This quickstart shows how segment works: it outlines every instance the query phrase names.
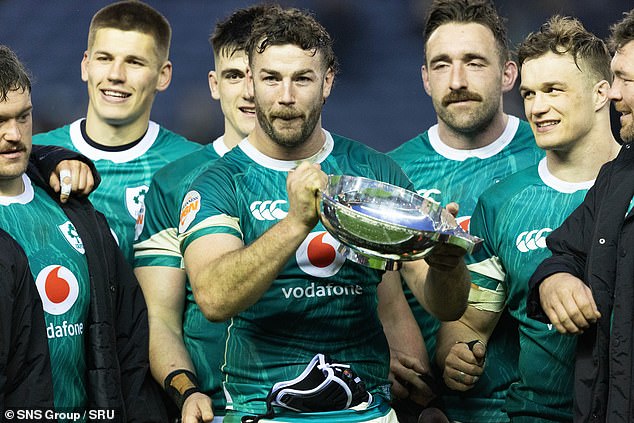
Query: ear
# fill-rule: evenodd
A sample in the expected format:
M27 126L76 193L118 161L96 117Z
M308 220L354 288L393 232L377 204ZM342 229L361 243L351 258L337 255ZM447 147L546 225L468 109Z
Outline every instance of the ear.
M334 82L335 76L335 74L332 68L329 68L326 73L324 78L323 87L323 94L324 102L329 96Z
M595 107L595 111L599 111L607 105L609 105L610 99L608 95L609 89L610 91L610 86L609 82L605 80L601 80L594 85L593 90L593 95Z
M161 66L157 83L156 90L160 92L166 90L170 84L172 75L172 63L168 60Z
M507 61L504 65L503 69L502 82L502 92L504 93L508 92L513 89L518 76L518 69L517 64L513 61Z
M81 75L82 81L87 82L88 80L88 73L87 68L89 59L88 58L88 51L85 51L81 62Z
M208 82L211 95L211 96L214 100L218 100L220 99L219 88L218 90L219 83L215 69L208 72Z
M427 65L422 65L421 68L421 75L425 92L430 96L431 96L431 90L429 82L429 77L428 70L426 66Z

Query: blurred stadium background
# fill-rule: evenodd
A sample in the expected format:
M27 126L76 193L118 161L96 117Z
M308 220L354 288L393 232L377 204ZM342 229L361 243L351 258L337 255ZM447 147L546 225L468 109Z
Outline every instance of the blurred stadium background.
M431 101L423 91L419 68L423 62L422 29L429 0L281 0L280 4L312 10L334 37L336 51L342 67L334 90L324 110L323 126L332 131L365 143L385 153L436 123ZM110 2L101 0L0 0L0 42L14 49L36 78L33 92L35 132L47 130L75 120L85 114L87 102L86 88L80 77L80 62L86 46L87 32L92 14ZM167 91L158 95L152 114L152 119L196 142L207 143L222 133L223 121L219 104L210 98L206 76L213 63L208 37L214 25L234 10L258 2L245 0L146 0L167 17L173 28L171 55L174 71L172 83ZM554 13L579 17L589 30L602 37L607 36L610 25L622 18L622 13L634 8L634 0L494 0L498 9L507 19L510 38L515 45L528 33L535 30ZM516 89L505 98L505 109L512 114L525 117Z

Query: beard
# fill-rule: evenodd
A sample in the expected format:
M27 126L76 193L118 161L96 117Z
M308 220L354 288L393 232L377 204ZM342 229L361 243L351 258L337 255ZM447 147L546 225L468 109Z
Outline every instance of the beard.
M478 94L465 90L459 90L451 92L439 100L432 100L439 119L443 121L450 129L458 133L471 134L480 132L492 122L499 108L499 102L494 99L485 99ZM479 102L474 104L467 110L450 110L448 107L452 104L460 101L472 101Z
M634 142L634 124L631 123L624 126L622 126L619 133L621 138L624 143L630 143Z
M267 115L256 99L256 115L260 125L269 138L282 147L289 148L301 145L307 141L309 137L313 132L320 118L322 109L322 102L313 105L306 114L291 107L286 107L280 110L274 110ZM282 128L275 126L275 121L282 122ZM290 123L290 120L295 120L302 123L294 122Z

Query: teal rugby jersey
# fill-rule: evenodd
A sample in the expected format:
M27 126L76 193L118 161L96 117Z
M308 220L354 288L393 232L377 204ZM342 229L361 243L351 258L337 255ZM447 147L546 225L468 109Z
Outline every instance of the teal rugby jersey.
M139 142L129 149L120 151L109 151L98 149L90 145L82 136L80 120L46 133L34 135L33 142L37 144L61 146L79 152L93 160L102 180L100 185L89 197L94 206L105 215L128 262L133 264L133 253L132 244L135 238L135 222L154 173L167 164L202 147L198 144L187 140L181 136L169 131L150 120L147 132Z
M438 133L438 125L434 125L426 132L405 143L388 154L399 164L412 181L418 193L441 203L443 206L452 201L459 203L458 220L465 230L469 228L469 220L479 197L487 188L513 173L537 163L545 155L536 145L528 123L510 115L503 135L488 146L471 150L460 150L449 147L440 140ZM507 369L495 369L488 367L477 385L471 390L461 393L451 391L442 395L447 401L447 413L451 417L465 406L475 411L464 422L478 422L485 418L490 422L503 422L508 420L500 408L504 401L508 385L518 378ZM516 329L508 316L503 315L493 336L487 353L492 362L517 350ZM404 286L405 294L421 329L432 363L435 353L437 332L441 323L425 311L408 288Z
M573 378L576 337L559 334L552 325L539 322L526 317L526 301L528 293L528 282L534 270L551 253L546 246L546 238L551 231L557 228L582 201L594 181L579 183L567 183L556 178L549 172L544 158L539 164L511 176L482 195L471 220L472 233L484 238L483 248L468 260L474 284L490 289L496 289L500 283L506 294L506 306L510 314L519 324L520 349L519 360L520 381L510 386L505 407L511 418L520 416L529 417L531 421L539 421L539 417L552 421L572 421L572 400Z
M264 401L250 401L264 398L275 382L296 378L316 353L330 354L334 361L351 365L377 399L371 408L362 412L347 410L332 416L333 421L361 421L384 415L388 410L382 406L388 394L389 349L377 314L377 285L381 279L382 273L345 260L336 250L337 243L319 222L259 301L229 321L225 360L222 367L227 398L227 408L249 413L265 412ZM246 140L219 160L193 183L183 202L179 231L183 252L196 238L213 233L229 233L241 238L246 245L258 238L268 229L286 216L288 209L286 186L287 172L297 166L298 162L277 160L264 156ZM396 164L386 156L356 142L326 132L325 147L309 160L320 164L325 173L364 176L412 189L411 183ZM295 418L284 416L282 420L303 421L295 414Z
M228 151L221 137L199 151L187 155L165 166L154 175L144 202L144 208L137 221L137 231L141 234L138 241L134 244L135 256L135 267L152 266L163 266L181 268L182 260L177 233L180 216L180 204L191 182ZM202 390L212 394L213 406L216 414L224 409L225 399L222 389L220 368L223 358L227 325L223 323L212 323L205 318L194 299L191 287L187 282L187 293L183 319L183 340L192 360Z
M84 344L84 329L90 302L90 286L88 270L82 242L72 224L59 206L40 188L32 184L27 176L23 175L25 190L23 194L13 197L0 197L0 227L10 234L23 248L29 260L30 268L43 304L53 378L54 402L56 409L61 412L83 412L87 404L85 381L86 366Z

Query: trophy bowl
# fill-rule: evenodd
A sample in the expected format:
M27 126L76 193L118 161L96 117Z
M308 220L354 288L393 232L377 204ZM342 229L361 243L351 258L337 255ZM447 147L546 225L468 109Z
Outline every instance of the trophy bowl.
M320 215L322 223L329 233L343 245L339 251L352 261L377 269L390 270L398 268L402 262L420 259L430 254L440 243L449 243L465 249L467 253L471 253L481 240L470 235L459 226L451 215L438 203L406 189L386 183L366 178L344 175L328 175L328 185L322 193Z

